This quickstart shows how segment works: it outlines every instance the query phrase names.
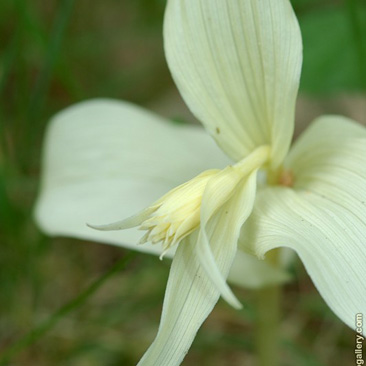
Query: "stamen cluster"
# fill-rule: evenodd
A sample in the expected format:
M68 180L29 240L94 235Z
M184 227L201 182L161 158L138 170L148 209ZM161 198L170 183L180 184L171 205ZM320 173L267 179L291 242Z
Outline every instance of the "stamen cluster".
M200 210L202 198L205 188L210 178L217 174L218 170L208 170L189 181L181 185L169 192L153 205L151 207L153 210L147 219L141 223L139 230L148 230L140 241L140 245L146 242L157 243L162 242L163 248L163 254L170 248L181 241L185 237L196 229L200 223Z

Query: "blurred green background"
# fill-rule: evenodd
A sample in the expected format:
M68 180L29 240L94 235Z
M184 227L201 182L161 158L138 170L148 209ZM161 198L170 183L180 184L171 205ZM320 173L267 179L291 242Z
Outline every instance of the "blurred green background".
M64 238L47 238L39 232L32 220L32 206L36 197L40 171L42 138L49 118L59 110L81 100L97 97L125 99L149 107L170 117L191 121L191 117L178 96L166 66L162 45L162 22L165 0L106 0L97 2L66 0L2 0L0 4L0 329L0 365L41 366L109 366L134 365L153 339L158 326L169 263L147 255L137 254L120 263L129 252L119 248ZM304 62L297 118L299 131L315 116L324 113L341 113L366 124L366 4L364 0L292 0L302 28L304 44ZM352 365L354 361L354 333L334 316L317 293L301 264L297 263L292 269L296 280L284 289L281 349L284 366ZM221 301L204 325L183 365L217 366L255 365L253 341L255 306L253 292L235 289L246 306L242 312L234 311ZM111 274L94 293L87 293L58 313L61 307L76 298L106 272Z

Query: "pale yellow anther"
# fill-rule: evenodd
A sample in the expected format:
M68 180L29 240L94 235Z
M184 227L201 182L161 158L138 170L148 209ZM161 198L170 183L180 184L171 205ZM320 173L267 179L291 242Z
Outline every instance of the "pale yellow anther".
M176 244L198 227L200 223L200 209L203 193L209 180L220 171L218 170L208 170L187 182L169 192L155 203L153 212L140 224L139 229L149 231L141 238L140 243L144 243L148 241L154 244L162 242L163 248L163 254L172 246Z

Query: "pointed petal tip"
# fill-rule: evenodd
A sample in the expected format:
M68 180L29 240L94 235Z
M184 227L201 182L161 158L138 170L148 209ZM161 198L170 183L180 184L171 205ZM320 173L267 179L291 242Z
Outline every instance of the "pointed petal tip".
M225 300L233 307L237 310L242 310L243 308L243 306L241 302L234 296L233 301L229 302L226 298Z
M95 225L87 223L86 222L86 226L92 229L101 231L105 231L118 230L117 228L111 228L111 224L103 225Z
M97 225L86 223L86 226L93 229L101 231L113 231L129 229L134 227L138 225L135 221L130 219L135 219L135 217L131 217L133 218L128 218L124 220L108 224L102 225Z

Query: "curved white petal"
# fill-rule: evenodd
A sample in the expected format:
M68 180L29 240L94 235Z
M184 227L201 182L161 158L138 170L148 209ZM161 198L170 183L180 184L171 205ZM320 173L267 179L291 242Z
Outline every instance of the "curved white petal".
M240 160L260 145L272 145L272 166L280 164L288 150L293 133L295 100L298 88L302 58L302 45L301 36L297 20L288 0L225 0L209 0L193 1L169 0L166 11L164 29L165 48L168 64L179 89L190 109L203 124L225 152L235 160Z
M135 246L142 234L136 229L114 232L100 232L87 227L85 223L100 224L116 221L130 216L141 210L177 185L195 176L203 170L227 165L228 160L206 133L201 129L194 126L178 125L163 120L155 115L129 103L106 100L93 100L78 104L56 115L51 122L46 137L43 160L42 184L35 212L36 221L43 231L51 235L71 236L130 247L144 251L161 252L161 248L147 244L140 246Z
M295 250L299 255L319 292L335 314L349 326L353 328L356 313L366 313L366 247L364 239L366 235L366 224L356 217L354 213L344 209L340 204L332 202L313 193L304 191L296 192L290 189L282 188L273 188L264 191L258 196L253 213L246 223L247 245L252 245L257 255L262 256L269 250L281 246L286 246Z
M352 138L366 138L366 128L358 123L348 118L341 116L330 115L320 117L314 120L311 124L298 139L292 148L284 163L286 168L291 169L297 177L297 182L302 182L305 178L301 175L303 170L307 174L308 169L312 169L316 160L322 156L326 159L330 158L330 154L324 155L334 149L333 159L343 159L347 154L347 148L342 149L346 151L340 151L340 147L345 143L352 143ZM317 168L318 172L322 170ZM323 149L323 154L320 154Z
M200 326L210 313L219 298L220 293L207 274L197 257L196 250L198 231L196 231L181 242L174 257L165 296L162 316L158 333L154 341L138 365L139 366L179 366L188 351ZM224 278L228 275L236 250L236 242L234 250L232 243L216 240L211 243L211 248L214 254L217 265ZM219 231L213 235L222 235L222 230ZM221 216L216 218L220 220Z
M212 200L216 193L221 191L220 187L223 182L211 182L214 178L209 182L203 197L201 217L207 215L209 219L202 222L197 244L197 253L201 264L209 277L220 292L221 296L232 306L239 309L242 307L226 282L226 276L223 276L216 263L217 259L212 249L220 245L225 247L227 252L226 256L231 259L231 264L237 249L237 244L241 227L250 214L253 207L256 189L256 171L249 177L244 177L233 190L231 196L218 210L214 215L212 212L203 212L208 209L205 204Z
M354 327L355 313L366 313L366 137L366 129L342 117L323 117L314 123L295 146L286 163L286 168L292 170L294 178L294 189L277 187L265 189L258 194L253 213L247 222L244 230L247 234L247 246L252 245L256 253L260 256L270 249L280 246L287 246L297 251L320 293L331 308L348 326Z
M285 167L291 171L293 176L295 189L314 193L339 205L363 220L366 216L366 128L347 118L338 116L318 117L294 146L285 162Z
M261 146L254 151L245 159L233 166L228 166L210 179L207 184L202 198L200 218L201 218L200 229L197 245L197 254L202 266L206 269L207 274L220 291L222 297L235 308L241 308L241 304L237 299L226 282L226 277L222 276L215 262L215 258L211 248L211 242L217 241L226 246L230 250L236 252L239 235L241 227L251 212L253 207L256 190L256 179L258 170L267 160L271 149L267 146Z

